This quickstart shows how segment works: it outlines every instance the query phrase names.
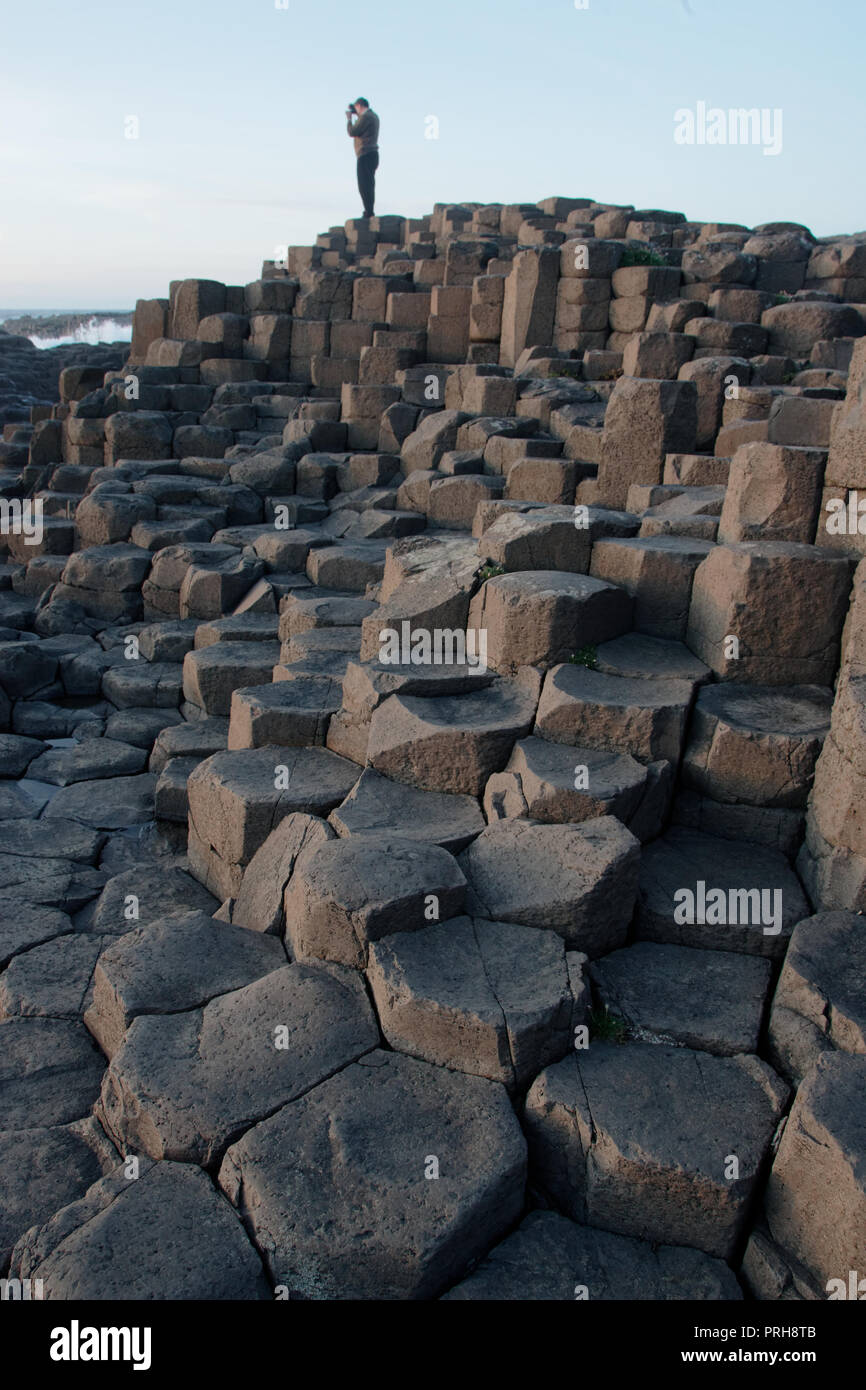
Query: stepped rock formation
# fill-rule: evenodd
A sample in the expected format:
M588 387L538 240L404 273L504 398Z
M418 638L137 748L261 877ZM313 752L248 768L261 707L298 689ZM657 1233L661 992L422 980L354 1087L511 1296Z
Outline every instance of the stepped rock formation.
M676 213L556 196L533 205L440 205L426 218L384 216L333 228L244 287L191 279L137 305L128 363L108 372L80 361L60 374L60 401L4 428L0 454L0 802L3 915L0 932L0 1274L43 1279L47 1298L563 1299L821 1299L848 1282L866 1247L866 657L866 235L819 239L797 224L697 224Z

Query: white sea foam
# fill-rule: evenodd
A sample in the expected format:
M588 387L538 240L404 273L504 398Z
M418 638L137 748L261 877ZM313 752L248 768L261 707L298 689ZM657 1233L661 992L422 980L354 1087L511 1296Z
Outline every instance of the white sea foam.
M94 315L90 320L80 325L70 334L54 337L46 337L30 334L30 341L38 348L45 349L68 344L83 343L95 345L100 343L129 342L132 336L132 325L119 322L109 317Z

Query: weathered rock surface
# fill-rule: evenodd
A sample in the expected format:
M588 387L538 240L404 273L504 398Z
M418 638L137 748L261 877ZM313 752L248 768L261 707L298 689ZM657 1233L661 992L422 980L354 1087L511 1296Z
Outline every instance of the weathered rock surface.
M227 1151L218 1180L250 1228L275 1283L306 1299L435 1298L463 1275L469 1264L503 1235L520 1214L525 1178L525 1143L503 1087L497 1083L448 1071L408 1057L376 1051L258 1125ZM321 1242L322 1221L328 1221L329 1241ZM329 1186L322 1188L322 1171L329 1172Z
M294 963L270 972L259 980L210 1001L203 1009L169 1014L141 1014L133 1020L105 1075L97 1114L121 1148L182 1162L189 1161L209 1166L218 1162L227 1145L257 1122L378 1045L379 1034L358 976ZM250 937L263 951L268 939Z
M787 1088L769 1067L754 1056L717 1057L683 1048L633 1043L623 1046L595 1041L585 1053L576 1053L542 1072L527 1097L525 1123L535 1177L564 1213L582 1222L653 1242L690 1246L725 1259L732 1254L787 1097Z
M284 965L286 957L279 943L215 920L202 912L180 912L129 932L101 952L94 972L93 999L83 1021L109 1058L117 1051L132 1020L140 1014L167 1014L202 1006L215 996L235 990Z
M743 1297L736 1279L724 1262L687 1247L653 1244L574 1223L552 1211L532 1211L515 1232L493 1250L469 1277L443 1296L444 1301L573 1301L578 1297L592 1301L737 1300Z
M131 1180L122 1168L94 1184L81 1199L59 1210L49 1221L26 1232L14 1249L10 1271L14 1278L42 1278L45 1298L72 1301L87 1299L209 1300L262 1299L272 1297L259 1258L232 1210L204 1172L190 1165L152 1162L142 1156L137 1179Z

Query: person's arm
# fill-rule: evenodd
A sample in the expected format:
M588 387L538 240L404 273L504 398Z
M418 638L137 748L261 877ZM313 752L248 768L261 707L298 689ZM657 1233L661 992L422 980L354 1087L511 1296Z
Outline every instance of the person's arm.
M361 138L369 132L372 126L369 112L365 112L364 115L357 119L354 125L350 116L347 123L347 133L354 138Z

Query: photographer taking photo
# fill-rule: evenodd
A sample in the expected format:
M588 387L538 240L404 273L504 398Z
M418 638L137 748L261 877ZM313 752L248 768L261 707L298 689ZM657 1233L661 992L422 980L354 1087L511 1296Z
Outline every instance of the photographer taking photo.
M378 140L380 124L379 118L364 98L358 98L346 111L348 135L353 138L357 162L357 181L363 204L363 214L365 218L373 218L375 198L375 177L379 162Z

